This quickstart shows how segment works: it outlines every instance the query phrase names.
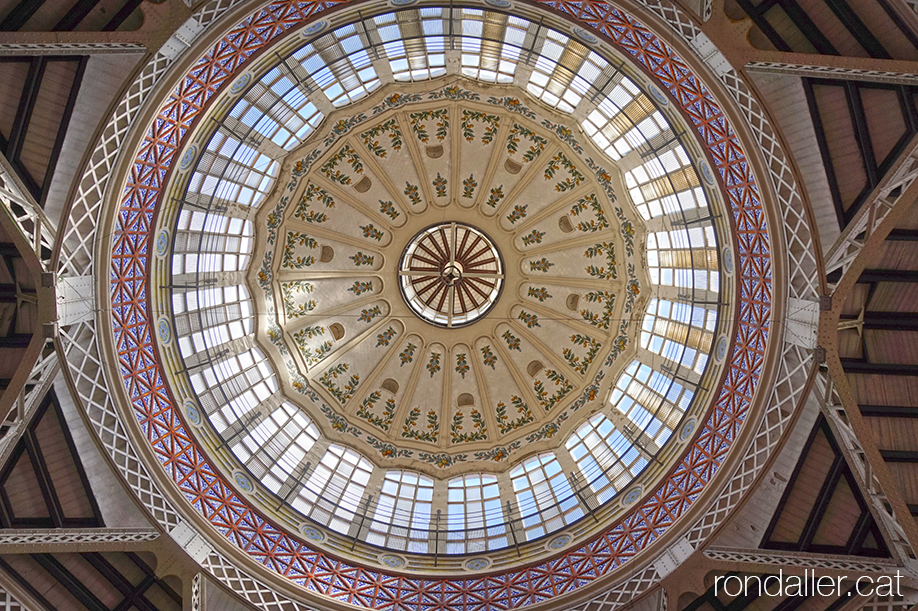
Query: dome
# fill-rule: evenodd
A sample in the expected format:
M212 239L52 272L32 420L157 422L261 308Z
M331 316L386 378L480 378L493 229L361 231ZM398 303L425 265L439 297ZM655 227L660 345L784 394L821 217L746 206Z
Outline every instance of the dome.
M132 124L125 158L105 202L114 230L102 260L114 270L109 293L112 333L102 344L119 357L107 376L123 379L124 438L134 444L177 537L294 599L373 608L423 595L446 607L451 587L475 592L483 608L575 603L595 589L659 580L661 560L709 539L738 501L749 480L776 445L768 427L783 427L786 416L767 394L779 348L772 340L771 320L784 307L771 296L804 289L806 271L773 276L771 250L787 238L768 231L781 215L764 205L756 171L767 172L732 99L725 98L718 66L695 59L686 45L658 38L659 17L610 9L598 31L583 14L572 20L546 5L491 0L465 6L411 1L320 10L295 3L246 4L209 22L189 25L188 54L163 72L156 107ZM528 592L485 595L482 588L514 582ZM374 580L394 584L354 597L349 587ZM563 586L545 585L545 575L561 573Z
M263 513L282 513L310 532L319 532L330 550L361 551L387 567L399 551L399 565L442 571L477 553L482 569L517 564L522 545L526 563L607 529L664 478L690 442L722 376L733 275L722 266L728 229L708 163L685 135L689 128L657 87L638 73L622 70L620 58L588 49L586 33L568 34L532 19L488 9L453 9L463 31L452 36L441 29L449 8L394 8L357 23L317 24L290 41L256 72L246 72L213 107L214 117L190 133L179 171L170 179L178 204L160 215L162 273L171 273L171 299L152 298L171 337L163 345L167 377L195 392L185 405L197 417L187 431L207 454L218 455L238 486ZM522 56L534 53L526 33L545 37L524 91L512 84ZM463 47L461 74L448 77L442 48ZM359 37L357 26L378 30L383 54ZM315 74L323 50L336 49L340 58ZM425 32L422 45L409 49L402 42L410 31ZM384 86L378 76L388 71L395 81Z

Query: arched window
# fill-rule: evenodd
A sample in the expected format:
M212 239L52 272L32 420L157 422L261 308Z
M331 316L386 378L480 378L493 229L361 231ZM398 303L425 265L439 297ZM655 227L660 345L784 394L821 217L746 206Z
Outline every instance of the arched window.
M510 473L513 487L527 540L531 540L561 528L583 516L583 511L571 488L569 483L553 453L545 453L527 459L512 469Z
M247 269L253 245L253 225L251 221L215 214L210 214L198 211L183 210L178 218L173 255L173 275L183 274L231 271Z
M647 237L647 259L651 283L660 285L719 292L719 278L718 255L714 227L710 225L702 227L693 227L685 229L649 233Z
M273 370L269 364L264 353L257 347L238 354L217 352L207 366L190 376L191 382L206 413L214 418L219 408L220 418L229 425L236 420L248 418L255 408L278 390L278 384Z
M183 357L188 358L209 348L219 353L220 346L230 341L239 339L253 333L254 317L251 301L247 288L242 284L223 287L204 288L194 291L173 291L173 308L176 334L178 338L179 347Z
M497 480L496 476L489 474L468 474L451 479L448 483L448 508L447 527L449 531L447 546L447 553L471 553L506 547L507 539Z
M584 481L589 483L599 502L604 503L625 487L646 465L646 461L642 460L640 452L617 430L612 422L603 414L597 413L579 427L567 440L566 447L579 467Z
M572 113L582 98L590 92L593 82L603 82L609 79L602 79L603 70L611 68L606 61L580 43L554 30L547 30L540 52L541 56L536 62L527 85L528 92L550 106L566 113Z
M330 446L310 476L298 498L293 502L293 506L317 521L341 533L347 534L361 502L372 471L372 465L362 456L354 450L336 444Z
M388 471L385 476L367 538L367 542L391 548L426 554L428 549L431 508L433 493L433 479L413 471Z
M240 134L226 125L221 125L208 142L206 149L201 155L195 170L189 182L187 200L208 207L212 202L218 204L229 202L255 207L263 201L272 187L280 169L281 147L273 147L263 141L253 141L248 134L251 128L243 126Z
M625 417L623 424L613 421L621 433L630 441L649 456L655 455L669 438L681 419L692 398L692 392L662 373L653 370L647 365L634 359L620 375L610 396L610 401L617 412Z
M618 161L632 150L644 145L650 140L669 129L669 125L665 118L631 80L623 77L589 114L582 124L584 130L598 147L614 160Z
M368 41L365 33L359 32L356 25L351 24L336 29L324 35L314 42L304 46L293 53L292 60L301 65L304 70L303 75L316 83L322 90L335 107L344 106L362 98L380 86L380 81L367 51Z
M309 99L303 87L290 81L295 78L286 67L276 66L261 78L257 84L249 88L241 99L234 106L228 115L247 128L253 128L257 138L267 139L286 150L290 150L305 141L324 116Z
M671 141L666 150L658 151L656 156L624 172L626 185L639 212L646 221L667 214L674 214L699 208L707 208L707 199L696 172L683 146L671 137ZM666 126L657 128L669 131Z
M284 402L257 424L239 437L238 441L230 446L236 455L260 482L276 494L298 486L297 478L302 477L307 453L318 439L320 432L313 422L296 406L288 402Z
M645 312L640 339L641 347L691 369L699 374L703 373L712 346L718 311L686 303L652 299Z

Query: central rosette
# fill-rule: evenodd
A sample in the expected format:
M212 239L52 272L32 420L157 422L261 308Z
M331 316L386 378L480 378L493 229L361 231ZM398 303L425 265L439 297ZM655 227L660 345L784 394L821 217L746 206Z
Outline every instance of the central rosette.
M452 328L470 324L485 315L496 303L502 289L504 277L503 261L495 243L479 229L462 223L444 222L424 229L409 242L399 261L399 285L403 298L414 313L422 319L434 325Z

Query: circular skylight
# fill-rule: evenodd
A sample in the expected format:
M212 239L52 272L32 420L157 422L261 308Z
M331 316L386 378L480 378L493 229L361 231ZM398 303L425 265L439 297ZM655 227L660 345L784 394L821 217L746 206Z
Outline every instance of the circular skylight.
M471 324L485 315L495 304L500 294L504 277L502 260L496 244L481 231L469 225L455 222L444 222L425 229L411 240L401 257L398 268L400 289L403 297L412 311L422 319L435 325L450 328Z

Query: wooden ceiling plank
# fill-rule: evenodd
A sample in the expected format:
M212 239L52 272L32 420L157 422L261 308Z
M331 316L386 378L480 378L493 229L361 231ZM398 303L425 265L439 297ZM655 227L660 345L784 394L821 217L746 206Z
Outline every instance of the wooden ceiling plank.
M909 283L918 283L918 271L914 270L880 269L865 269L858 279L856 283L875 283L886 282Z
M857 14L852 9L850 5L844 0L825 0L825 1L838 18L857 40L858 42L872 57L884 59L892 59L892 57Z
M77 67L66 103L62 115L61 120L48 162L47 167L41 187L41 193L38 202L40 206L44 207L49 190L71 121L89 58L85 56L79 58Z
M76 4L71 7L68 11L52 29L52 31L73 31L77 26L96 6L101 0L77 0Z
M886 376L918 376L918 365L910 365L883 363L874 363L861 359L841 358L841 363L845 372L849 374L881 375Z
M12 128L8 137L8 142L5 154L10 161L17 161L26 133L37 98L45 68L47 64L47 59L43 57L33 57L30 62L29 70L26 80L25 87L20 98L19 104Z
M918 229L893 229L887 237L887 241L918 241Z
M841 478L846 464L842 455L837 453L831 469L823 483L816 501L807 520L806 525L798 543L798 549L805 552L812 544L816 533L826 516L826 512Z
M54 578L59 582L90 611L110 611L83 583L72 574L56 559L52 555L38 554L34 554L30 556Z
M44 4L44 0L21 0L17 6L8 14L0 24L0 31L16 31L22 28L34 14Z
M870 405L866 404L859 405L860 411L863 416L882 418L918 418L918 407L914 406Z
M107 32L111 32L117 30L141 4L144 0L129 0L112 18L103 28L102 31Z
M918 451L886 450L881 449L880 454L886 462L905 463L918 463Z

